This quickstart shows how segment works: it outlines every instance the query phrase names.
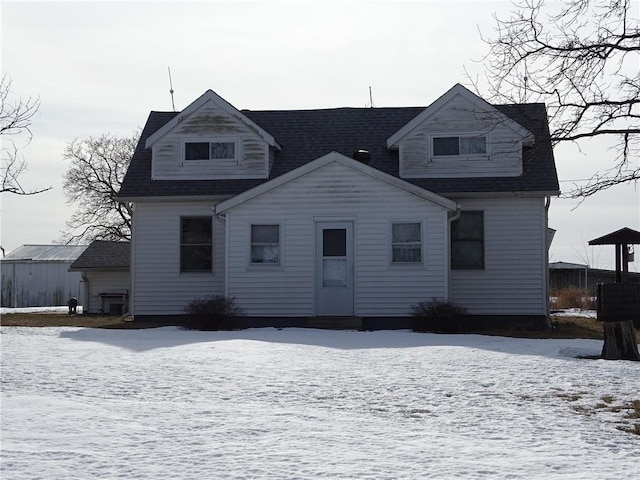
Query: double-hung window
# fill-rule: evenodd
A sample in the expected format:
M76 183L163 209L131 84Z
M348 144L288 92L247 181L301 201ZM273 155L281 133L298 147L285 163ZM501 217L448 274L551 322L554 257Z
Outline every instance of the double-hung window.
M392 263L397 264L413 264L422 262L422 242L421 223L392 223Z
M466 211L461 213L460 217L451 223L451 269L484 269L484 213L481 211Z
M280 228L279 224L261 225L251 225L251 264L261 264L278 265L280 262Z
M471 135L469 136L436 136L432 137L432 148L433 156L462 156L487 155L487 137L484 135Z
M181 222L180 270L182 272L212 272L212 217L182 217Z

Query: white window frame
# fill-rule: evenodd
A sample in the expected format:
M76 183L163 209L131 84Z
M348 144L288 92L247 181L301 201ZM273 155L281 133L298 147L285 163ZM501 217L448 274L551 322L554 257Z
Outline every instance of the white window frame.
M248 263L251 268L281 268L283 257L283 227L281 223L277 222L267 222L263 221L261 222L252 222L249 224L248 235L249 252L248 253ZM274 226L278 227L278 262L253 262L252 253L252 249L254 244L251 237L252 233L252 228L255 226Z
M412 267L425 265L425 222L421 220L409 219L404 220L399 218L398 220L394 220L389 223L389 264L395 267L400 266L407 266ZM418 224L420 227L420 261L412 262L396 262L393 258L393 249L395 245L402 242L394 242L393 233L393 226L400 224Z
M239 165L242 157L242 154L240 150L241 146L240 138L232 136L208 136L204 137L196 136L186 136L180 138L180 153L181 165L210 165L214 164L221 165ZM234 143L234 159L216 159L186 160L186 143Z
M452 132L450 133L431 133L428 137L428 147L429 157L431 161L438 160L474 160L489 159L491 156L491 137L489 132ZM461 139L459 138L476 137L484 137L486 149L485 153L477 154L441 155L435 155L434 142L434 138L455 138Z

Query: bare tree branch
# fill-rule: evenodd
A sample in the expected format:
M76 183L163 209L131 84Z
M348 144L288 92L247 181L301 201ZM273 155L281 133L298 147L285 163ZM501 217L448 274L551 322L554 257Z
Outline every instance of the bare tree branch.
M602 169L592 174L586 185L577 185L568 196L585 197L618 184L638 181L640 166L637 161L640 132L640 29L636 11L631 8L631 0L566 0L562 2L546 2L542 0L514 0L510 19L497 19L494 37L482 37L491 49L485 60L490 100L498 102L541 102L546 103L550 118L551 135L553 144L579 141L590 138L606 138L615 140L615 147Z
M18 178L27 170L27 164L13 138L22 137L25 147L32 138L31 125L33 118L38 112L40 104L39 100L30 97L24 100L20 97L16 97L11 90L12 80L5 74L0 83L0 134L3 138L0 152L2 165L0 172L1 178L1 186L0 193L10 193L20 195L34 195L51 189L51 187L35 189L25 189Z
M129 164L140 134L135 132L131 137L121 138L107 134L98 137L72 141L66 148L63 158L72 162L64 177L65 195L69 204L77 204L77 209L67 223L67 229L62 240L65 243L89 242L97 239L106 240L130 240L131 231L132 205L117 201L117 194Z

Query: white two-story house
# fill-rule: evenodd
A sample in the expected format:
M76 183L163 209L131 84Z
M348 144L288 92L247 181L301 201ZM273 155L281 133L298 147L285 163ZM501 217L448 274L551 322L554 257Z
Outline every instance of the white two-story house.
M413 305L436 298L466 307L471 323L544 327L547 316L548 210L551 197L560 194L544 104L492 105L458 84L427 107L369 108L263 111L239 110L210 90L180 112L151 112L118 196L134 204L132 240L130 310L136 318L183 315L186 305L194 299L214 295L232 296L256 325L302 325L316 317L360 317L363 327L405 328Z

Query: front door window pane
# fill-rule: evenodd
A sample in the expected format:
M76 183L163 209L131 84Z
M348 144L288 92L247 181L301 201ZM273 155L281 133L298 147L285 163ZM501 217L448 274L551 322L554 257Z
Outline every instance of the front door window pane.
M341 257L346 256L346 229L323 229L323 257Z
M323 261L323 287L347 287L347 259L324 258Z

